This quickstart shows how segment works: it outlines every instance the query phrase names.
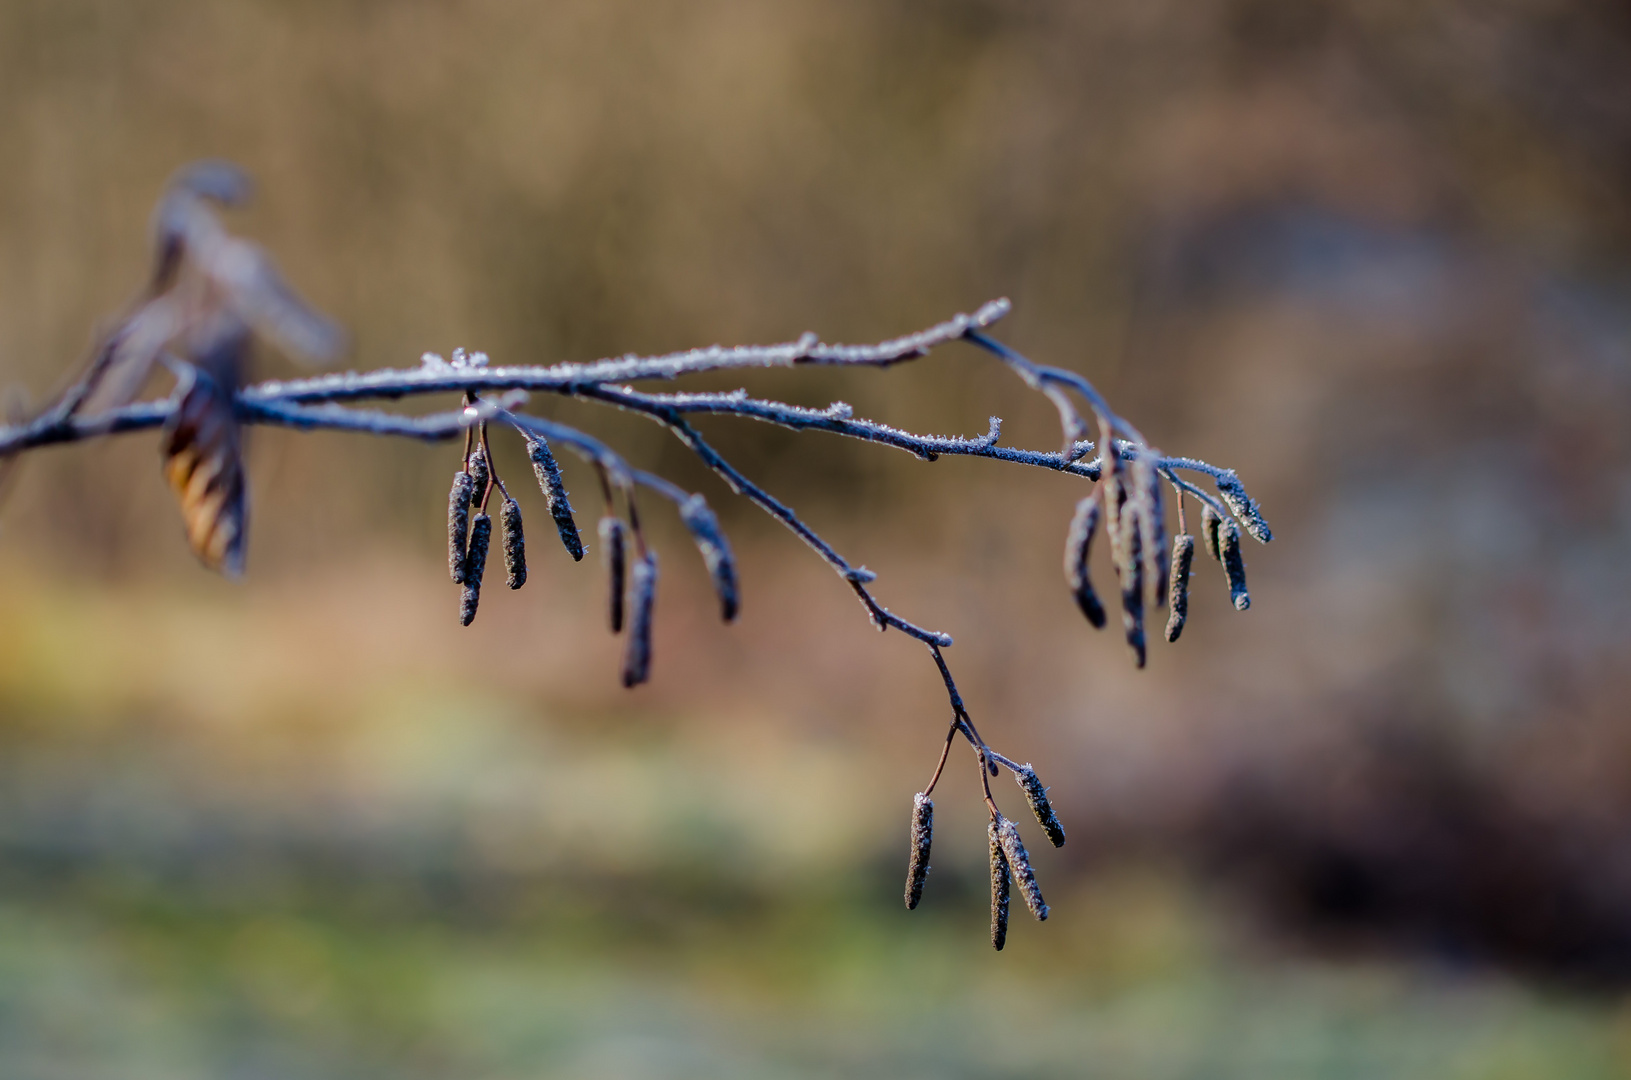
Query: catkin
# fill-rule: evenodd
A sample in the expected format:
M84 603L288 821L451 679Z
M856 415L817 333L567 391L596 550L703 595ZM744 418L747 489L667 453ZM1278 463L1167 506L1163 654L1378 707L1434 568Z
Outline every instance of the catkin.
M609 595L608 608L611 633L621 633L624 617L624 598L626 562L624 527L620 519L609 515L600 519L598 530L602 548L602 557L609 576Z
M1215 560L1222 563L1222 556L1219 545L1219 530L1223 519L1210 505L1206 505L1203 510L1202 523L1202 535L1208 554Z
M563 545L575 561L582 561L584 549L557 463L547 443L541 438L531 437L528 441L528 452L538 482Z
M911 820L909 862L905 893L905 904L908 910L914 909L920 902L928 873L932 837L933 801L923 793L916 793L914 797L914 802Z
M1250 605L1250 598L1247 589L1244 563L1240 548L1240 533L1234 521L1228 520L1222 523L1219 532L1220 548L1234 607L1244 612Z
M701 495L693 495L680 506L681 521L686 525L699 549L719 600L723 621L732 622L739 612L739 590L733 555L729 545L719 527L717 519Z
M1112 563L1119 580L1125 575L1125 562L1123 518L1128 513L1126 509L1127 497L1122 474L1118 472L1107 477L1103 482L1102 502L1104 522L1108 541L1110 545Z
M1166 602L1167 587L1164 558L1166 538L1160 474L1153 465L1154 451L1145 449L1133 463L1131 480L1135 485L1136 517L1143 561L1141 578L1145 591L1144 601L1147 607L1157 608Z
M655 552L649 550L634 562L630 582L630 600L631 604L630 633L626 641L622 679L624 687L632 687L646 682L649 677L652 649L652 620L658 572Z
M473 479L468 472L460 471L455 474L450 492L448 514L448 566L453 583L463 585L465 578L465 568L471 503L474 489Z
M997 836L1011 872L1032 915L1039 921L1045 921L1049 914L1048 906L1044 902L1026 851L1013 822L1003 817L997 826Z
M465 563L465 577L460 610L461 623L466 626L471 624L476 614L483 575L490 542L492 524L490 516L484 513L479 513L473 518L470 529L470 541Z
M1241 523L1248 533L1261 543L1269 543L1272 539L1272 534L1261 514L1258 504L1247 493L1236 477L1231 474L1218 480L1216 484L1219 493L1232 513Z
M473 497L476 502L484 504L487 489L489 485L490 471L485 451L481 446L477 446L471 453L467 469L473 479Z
M514 499L506 498L502 507L501 518L504 556L508 588L513 590L521 588L527 579L527 570L525 558L525 546L522 517L519 505Z
M1170 594L1169 601L1170 614L1165 630L1165 637L1168 642L1177 642L1187 620L1188 590L1194 552L1194 538L1186 533L1174 536L1169 581Z
M1010 899L1010 880L1008 863L999 837L998 824L994 819L988 826L991 890L991 942L994 950L1002 950L1006 941Z
M1119 534L1120 541L1117 561L1121 587L1124 631L1126 642L1132 650L1138 667L1143 668L1146 662L1146 644L1144 614L1144 593L1141 531L1137 524L1137 515L1129 508L1123 507L1120 528L1112 531Z
M1092 544L1102 512L1095 496L1089 495L1078 503L1068 531L1065 549L1064 567L1067 583L1081 611L1094 628L1102 630L1106 621L1105 612L1092 586L1089 575L1089 558Z
M1023 790L1026 800L1051 844L1056 847L1062 847L1065 842L1065 834L1062 825L1048 800L1045 788L1031 765L1027 762L1016 774L1016 780Z

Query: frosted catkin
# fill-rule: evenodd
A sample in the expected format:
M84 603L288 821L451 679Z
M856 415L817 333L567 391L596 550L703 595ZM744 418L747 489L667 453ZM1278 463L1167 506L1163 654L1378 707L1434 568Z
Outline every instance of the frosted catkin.
M472 623L477 611L482 580L491 537L492 522L490 516L484 513L477 513L471 523L469 549L466 556L464 588L461 598L460 616L462 625L468 626Z
M1232 513L1252 537L1263 544L1272 541L1272 533L1262 516L1257 502L1251 498L1237 478L1231 475L1217 480L1216 485L1220 495Z
M1215 560L1222 563L1222 556L1219 544L1219 532L1223 518L1209 505L1203 507L1202 524L1202 536L1208 554Z
M1065 842L1065 832L1047 797L1046 790L1031 764L1027 763L1016 772L1016 781L1024 792L1027 802L1051 844L1056 847L1062 847Z
M652 653L652 627L654 603L658 573L656 553L649 550L634 562L630 582L630 633L626 641L622 678L624 687L632 687L646 682L649 676Z
M1146 451L1133 463L1132 478L1137 487L1136 496L1137 518L1142 556L1141 580L1145 590L1144 604L1150 608L1158 608L1167 601L1167 585L1164 556L1167 547L1160 474L1150 459L1154 451Z
M1039 921L1046 921L1050 911L1044 901L1017 828L1012 821L1003 818L997 826L997 835L1011 872L1032 915Z
M1113 530L1113 535L1119 535L1117 562L1121 590L1124 633L1128 645L1134 654L1137 667L1144 668L1146 661L1146 643L1144 613L1144 593L1141 531L1137 524L1136 515L1124 506L1119 526Z
M1010 882L1009 867L999 835L997 821L992 821L988 827L991 891L991 942L994 949L1000 951L1004 948L1007 932L1010 901Z
M598 531L602 547L602 557L609 576L609 590L608 609L610 630L615 634L620 633L623 627L626 560L624 525L620 519L609 515L600 519Z
M1176 642L1181 634L1187 618L1188 591L1195 545L1193 537L1187 534L1179 534L1174 537L1169 578L1170 595L1169 600L1170 615L1165 630L1165 637L1168 642Z
M468 472L460 471L455 474L450 492L448 515L448 566L453 583L463 585L465 578L465 568L471 503L474 489L473 479Z
M908 910L914 910L920 903L929 869L933 819L933 801L923 793L916 793L914 797L913 811L911 816L909 862L905 893L905 904Z
M508 588L513 590L521 588L527 579L527 573L522 515L519 505L514 499L506 498L502 506L501 517L504 556Z
M1119 581L1125 578L1125 550L1123 520L1126 514L1127 493L1124 486L1122 474L1118 472L1107 477L1102 486L1103 520L1111 550L1111 560Z
M528 453L538 482L563 545L575 561L582 561L584 549L558 465L547 442L534 436L528 440Z
M473 480L473 498L475 502L482 503L489 485L490 471L485 450L478 445L471 453L467 468Z
M1240 548L1240 532L1233 520L1223 521L1219 531L1219 538L1222 560L1229 583L1233 605L1237 610L1246 611L1251 603L1246 583L1244 563Z
M681 519L691 534L700 551L720 603L722 617L725 622L733 622L739 611L739 589L732 550L719 527L717 519L701 495L692 495L680 507Z
M1064 567L1067 583L1081 611L1094 628L1102 629L1106 622L1106 615L1090 581L1089 561L1092 542L1096 533L1102 510L1096 496L1090 494L1078 503L1067 534L1064 557Z

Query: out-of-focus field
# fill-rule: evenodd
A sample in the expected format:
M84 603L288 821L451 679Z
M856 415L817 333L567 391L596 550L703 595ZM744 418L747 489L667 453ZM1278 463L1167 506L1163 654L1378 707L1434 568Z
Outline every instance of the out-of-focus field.
M855 739L793 729L743 703L737 716L541 700L524 671L532 645L546 667L566 653L575 613L532 614L525 646L488 634L474 648L445 623L445 593L422 565L402 560L329 578L190 598L137 588L111 598L66 582L47 590L8 579L1 687L9 718L3 775L5 896L0 903L0 1072L17 1077L631 1076L1588 1077L1621 1075L1631 1028L1618 1005L1490 978L1451 957L1337 964L1284 948L1230 904L1155 859L1076 873L1044 848L1035 853L1055 914L1046 926L1018 922L1004 954L986 946L983 841L972 798L944 800L928 902L910 916L899 905L902 802L924 764Z
M716 445L874 571L883 603L958 640L947 656L992 745L1041 769L1071 836L1059 852L1031 842L1053 919L1016 921L1002 955L986 945L984 839L973 763L959 751L938 794L934 870L920 910L900 907L907 807L931 771L947 717L938 678L920 647L871 630L843 583L644 424L559 402L534 405L612 440L635 462L709 494L742 555L743 620L719 627L704 575L672 520L653 522L664 568L653 683L622 692L594 557L571 564L528 488L532 580L518 595L491 586L474 627L459 628L439 545L453 449L256 430L248 582L217 582L187 556L150 435L37 453L0 509L0 1077L43 1078L998 1076L1556 1078L1631 1074L1631 728L1624 719L1631 645L1631 24L1608 3L1349 0L1055 3L325 3L13 0L0 13L0 377L41 403L143 276L148 208L173 168L204 155L236 159L261 181L260 199L231 223L266 243L302 292L349 327L354 368L400 365L464 344L510 363L797 337L859 342L909 331L1002 294L1016 301L1000 337L1089 376L1162 448L1239 468L1278 536L1247 551L1254 605L1234 613L1215 565L1200 566L1189 628L1135 673L1120 642L1083 625L1060 582L1059 549L1079 486L1056 476L723 423L705 425ZM1055 446L1053 410L970 348L884 371L764 373L752 390L926 431L977 433L998 413L1010 445ZM594 479L565 464L588 523Z

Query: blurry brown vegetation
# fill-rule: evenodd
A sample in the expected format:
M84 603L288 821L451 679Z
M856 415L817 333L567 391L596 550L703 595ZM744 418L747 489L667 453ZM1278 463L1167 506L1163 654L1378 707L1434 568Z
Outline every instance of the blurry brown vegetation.
M1079 367L1161 447L1239 468L1279 536L1249 553L1255 605L1237 615L1211 563L1201 567L1188 630L1135 676L1117 643L1084 627L1058 577L1073 485L985 462L922 462L821 436L715 426L719 446L880 575L880 600L959 639L950 655L987 737L1042 766L1072 840L1055 859L1091 875L1126 858L1182 867L1259 902L1255 918L1341 947L1382 945L1622 986L1631 975L1631 361L1631 14L1611 2L1334 0L1054 3L214 3L12 0L0 19L0 373L40 396L84 355L91 325L124 302L144 263L146 210L172 168L205 153L242 162L262 185L244 228L271 245L292 281L353 333L355 367L404 364L460 344L525 363L797 336L869 341L1006 294L1017 303L1005 335L1040 361ZM35 761L64 715L124 715L78 737L104 762L151 724L232 778L285 767L303 780L242 796L240 810L354 800L358 824L380 810L347 764L347 715L381 718L377 694L484 690L591 737L665 738L673 726L735 747L843 747L788 822L843 802L837 834L878 853L877 891L894 901L907 802L931 767L944 707L911 642L881 637L801 546L722 495L649 425L591 417L629 456L710 492L743 555L744 624L716 630L701 573L676 581L660 605L654 686L624 697L587 579L562 558L535 559L533 584L462 632L437 567L447 449L259 432L249 452L256 507L247 592L217 586L191 565L143 439L39 455L6 509L0 541L4 724L17 761ZM1013 444L1052 446L1053 416L973 349L888 372L756 378L754 389L926 430L978 432L995 412ZM97 785L95 768L8 817L8 860L45 859L66 807ZM535 881L560 863L448 840L450 856ZM245 627L195 654L186 619L241 608ZM34 634L55 625L75 644L55 677ZM302 712L324 737L248 733ZM980 851L941 858L977 894ZM836 513L836 491L862 493L865 514ZM195 731L228 713L245 729Z

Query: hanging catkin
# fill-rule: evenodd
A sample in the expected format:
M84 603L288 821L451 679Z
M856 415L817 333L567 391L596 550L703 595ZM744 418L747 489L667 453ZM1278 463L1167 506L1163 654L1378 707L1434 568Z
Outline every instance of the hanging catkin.
M466 556L464 581L460 613L461 623L466 626L471 624L477 612L480 590L490 543L492 523L490 516L484 513L477 513L471 523L469 548Z
M1106 615L1090 581L1089 559L1093 540L1102 513L1096 495L1089 495L1078 503L1068 531L1064 557L1064 567L1067 583L1081 611L1094 628L1102 629L1106 622Z
M575 561L583 559L584 549L558 465L547 442L539 437L533 436L528 439L527 447L537 480L557 529L563 545Z
M1262 517L1258 503L1250 497L1238 480L1232 473L1216 481L1218 492L1230 510L1241 523L1247 532L1260 542L1267 543L1272 540L1272 533Z
M460 471L455 474L450 492L448 515L448 566L453 583L463 585L465 578L465 568L471 503L474 490L473 478L468 472Z
M1009 867L999 835L998 823L994 820L988 825L991 895L991 942L994 949L1000 951L1004 948L1007 933L1010 899L1010 884Z
M1016 780L1024 792L1027 802L1051 844L1056 847L1062 847L1065 842L1064 830L1047 797L1045 788L1031 765L1027 763L1016 772Z
M1208 555L1221 564L1222 556L1219 544L1219 530L1223 519L1209 504L1203 508L1202 525L1202 536Z
M1038 921L1046 921L1050 911L1044 902L1026 851L1013 822L1003 817L997 825L997 837L1000 842L1010 870L1030 911Z
M920 902L928 873L932 836L933 814L933 801L924 793L916 793L914 797L910 828L909 864L905 892L905 904L908 910L914 909Z
M1144 599L1142 543L1137 511L1129 501L1126 487L1119 475L1112 479L1112 488L1106 491L1107 500L1113 495L1119 511L1109 526L1121 590L1124 634L1139 669L1146 664L1146 643L1144 621Z
M1250 598L1247 589L1244 563L1240 548L1240 532L1233 520L1225 520L1221 525L1219 531L1220 552L1230 588L1233 605L1237 610L1245 611L1250 605Z
M739 590L732 551L719 526L717 519L701 495L693 495L680 506L681 519L691 534L701 553L720 603L722 618L727 622L733 621L739 612Z
M1158 608L1167 601L1165 553L1167 547L1160 475L1153 463L1154 451L1146 448L1133 463L1131 474L1135 486L1136 517L1142 558L1141 581L1145 591L1144 604L1150 608Z
M646 682L649 677L652 652L652 621L658 570L655 552L649 550L634 562L630 579L630 632L626 641L622 679L624 687L632 687Z
M485 451L479 444L471 453L467 467L473 481L473 499L476 504L485 505L486 492L489 485L490 471Z
M1181 634L1187 618L1188 590L1195 546L1193 537L1187 534L1179 534L1174 537L1169 580L1170 593L1169 602L1170 614L1165 630L1165 637L1168 642L1176 642Z
M609 576L609 590L608 609L610 630L615 634L622 632L624 617L624 600L626 565L624 526L620 519L609 515L600 519L598 530L602 548L602 557Z
M519 505L514 499L506 498L502 507L501 518L503 546L508 588L513 590L521 588L527 579L527 570L525 558L525 546L522 517Z

